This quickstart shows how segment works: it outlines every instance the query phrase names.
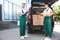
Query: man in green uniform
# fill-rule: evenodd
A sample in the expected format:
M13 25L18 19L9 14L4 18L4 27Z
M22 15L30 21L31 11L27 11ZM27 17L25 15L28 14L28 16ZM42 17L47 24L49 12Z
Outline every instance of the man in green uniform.
M45 36L46 36L45 40L50 40L52 32L51 29L52 29L51 24L51 15L53 15L51 7L50 9L48 3L47 4L46 2L44 7L46 8L42 14L44 17L44 28Z
M20 21L20 38L23 39L25 38L23 37L27 37L29 36L25 35L26 25L26 17L25 12L26 14L27 10L25 7L25 3L22 3L22 7L19 11Z

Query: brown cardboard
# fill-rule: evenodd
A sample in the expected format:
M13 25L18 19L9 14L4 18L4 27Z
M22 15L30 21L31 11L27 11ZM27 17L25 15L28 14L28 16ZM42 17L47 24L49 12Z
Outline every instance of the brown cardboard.
M44 17L40 15L33 15L33 25L43 25Z

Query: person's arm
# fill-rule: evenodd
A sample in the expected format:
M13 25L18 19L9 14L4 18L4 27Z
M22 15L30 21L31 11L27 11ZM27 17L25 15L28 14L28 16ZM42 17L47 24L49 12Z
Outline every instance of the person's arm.
M24 15L27 15L29 13L29 9L25 8L27 9L25 10Z
M46 14L48 16L54 15L53 14L53 12L50 8Z
M46 16L46 12L42 12L44 13L40 13L41 16Z
M18 15L21 16L23 15L21 8L19 9L18 10Z
M49 16L53 15L53 12L50 12L49 14L49 12L45 15Z
M46 13L46 9L40 14L45 17L47 12Z
M18 15L21 16L24 14L20 12L19 13L18 11Z
M30 11L26 11L24 15L27 15L29 12Z

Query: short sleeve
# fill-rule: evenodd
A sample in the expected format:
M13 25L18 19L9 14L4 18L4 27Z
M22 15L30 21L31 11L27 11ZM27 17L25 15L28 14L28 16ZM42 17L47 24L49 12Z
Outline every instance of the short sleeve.
M48 12L51 13L52 11L52 9L49 9Z

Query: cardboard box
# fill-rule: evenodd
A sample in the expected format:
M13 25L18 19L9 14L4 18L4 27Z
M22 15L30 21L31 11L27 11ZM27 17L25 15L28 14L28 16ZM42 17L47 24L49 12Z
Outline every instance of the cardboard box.
M44 17L40 15L35 15L31 16L33 17L33 25L43 25Z

